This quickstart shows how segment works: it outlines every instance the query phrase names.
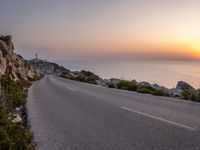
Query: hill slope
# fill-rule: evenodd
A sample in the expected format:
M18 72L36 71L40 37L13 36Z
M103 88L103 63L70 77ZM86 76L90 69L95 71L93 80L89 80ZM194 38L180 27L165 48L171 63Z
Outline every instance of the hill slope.
M7 74L12 78L10 79L16 80L21 79L26 80L35 78L39 76L40 76L40 74L39 70L34 69L23 57L14 53L14 46L12 40L12 36L8 35L9 36L0 36L0 76Z

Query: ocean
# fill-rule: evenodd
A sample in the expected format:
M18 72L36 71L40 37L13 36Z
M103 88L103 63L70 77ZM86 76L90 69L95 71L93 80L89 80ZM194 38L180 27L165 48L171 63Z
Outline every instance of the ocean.
M177 82L181 80L186 82L190 84L196 88L200 88L200 61L189 61L155 60L111 60L97 61L81 60L76 61L74 60L67 60L63 61L57 61L55 62L73 71L86 70L92 71L93 72L98 75L102 78L107 79L112 78L116 78L129 80L146 81L152 83L156 83L160 85L162 85L169 88L173 88L176 87Z

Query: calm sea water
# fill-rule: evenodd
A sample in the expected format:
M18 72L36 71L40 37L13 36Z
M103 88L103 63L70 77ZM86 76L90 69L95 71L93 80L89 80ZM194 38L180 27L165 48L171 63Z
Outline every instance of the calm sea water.
M123 60L117 61L111 60L113 61L58 61L56 62L71 70L82 70L82 69L91 71L103 78L109 79L110 78L117 78L130 80L135 79L138 81L147 81L151 83L156 83L170 88L175 87L178 81L182 80L187 82L192 85L196 88L200 88L200 61L174 61L158 60L154 61L150 60Z

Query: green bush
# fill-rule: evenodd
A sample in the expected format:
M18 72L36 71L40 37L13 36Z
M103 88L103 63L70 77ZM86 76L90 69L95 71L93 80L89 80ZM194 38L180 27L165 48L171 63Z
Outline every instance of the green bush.
M150 94L158 96L168 96L166 97L171 96L169 94L164 92L163 90L159 90L152 87L142 87L144 88L137 89L137 92L146 94Z
M29 143L30 143L33 137L32 133L29 132L28 129L27 129L21 125L15 124L9 124L6 128L8 134L11 141L12 141L13 145L13 147L12 148L16 150L22 150L27 149L28 146L29 148Z
M134 83L130 81L122 80L124 81L119 81L121 82L117 83L117 88L120 89L134 91L138 90L137 89L137 85Z
M155 90L148 88L141 88L136 90L138 91L136 92L147 94L152 94L156 91Z
M108 88L115 88L115 85L111 83L109 83L108 86Z
M200 89L196 90L192 89L188 89L184 90L182 94L182 98L188 100L199 102L200 102Z
M2 105L2 101L0 101L0 150L22 150L33 149L33 148L30 144L31 141L33 137L32 133L29 132L27 128L26 128L21 124L14 124L9 120L8 119L8 113L3 109Z
M60 75L62 77L72 80L81 81L79 82L84 82L92 84L97 84L97 82L95 81L100 79L100 77L89 71L82 70L79 72L66 72Z
M156 91L152 92L152 95L160 96L164 96L169 97L170 96L169 93L166 93L162 90L154 90Z
M2 89L4 92L7 98L8 99L6 104L7 104L8 109L11 109L17 107L21 105L24 105L26 100L26 93L23 89L23 85L25 84L22 85L21 81L16 82L12 80L11 79L8 75L3 75L0 80L1 85Z
M197 92L197 101L200 102L200 89L198 89Z
M78 81L89 83L93 84L97 84L96 80L99 80L100 79L99 76L98 76L93 73L89 71L81 70L81 71L78 76Z
M182 95L183 99L190 100L191 96L193 92L193 90L191 89L187 89L183 91Z
M2 127L0 127L0 150L10 150L11 148L12 143L11 142L8 134L6 130Z
M32 146L29 145L33 137L32 133L29 132L26 128L19 124L12 124L11 122L7 121L7 122L4 126L0 126L0 150L26 150L31 148Z
M14 108L18 106L25 105L26 99L26 91L22 88L26 85L27 87L27 81L20 81L16 82L10 79L11 78L7 75L3 75L0 80L2 90L4 94L4 98L3 99L0 95L0 150L32 150L35 148L34 147L30 145L33 136L26 127L22 124L14 124L9 120L8 119L10 115L7 114L12 114Z

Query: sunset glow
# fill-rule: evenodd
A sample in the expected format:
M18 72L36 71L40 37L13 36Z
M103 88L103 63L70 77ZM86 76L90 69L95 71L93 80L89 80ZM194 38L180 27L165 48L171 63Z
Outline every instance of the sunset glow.
M87 0L83 1L78 0L72 1L56 1L52 0L48 1L48 7L44 1L35 0L33 4L24 0L17 2L4 1L0 8L2 11L9 6L11 11L7 13L5 21L1 23L1 34L12 34L16 40L16 46L18 51L23 53L25 57L30 57L36 52L47 58L55 59L62 56L62 59L73 58L91 55L105 56L110 55L132 55L133 57L139 55L146 57L150 55L161 58L194 59L200 59L200 1L196 0L172 0L168 1L150 0L132 1L126 0L122 1L118 0L114 1L92 1ZM4 18L4 13L1 13L1 18Z

